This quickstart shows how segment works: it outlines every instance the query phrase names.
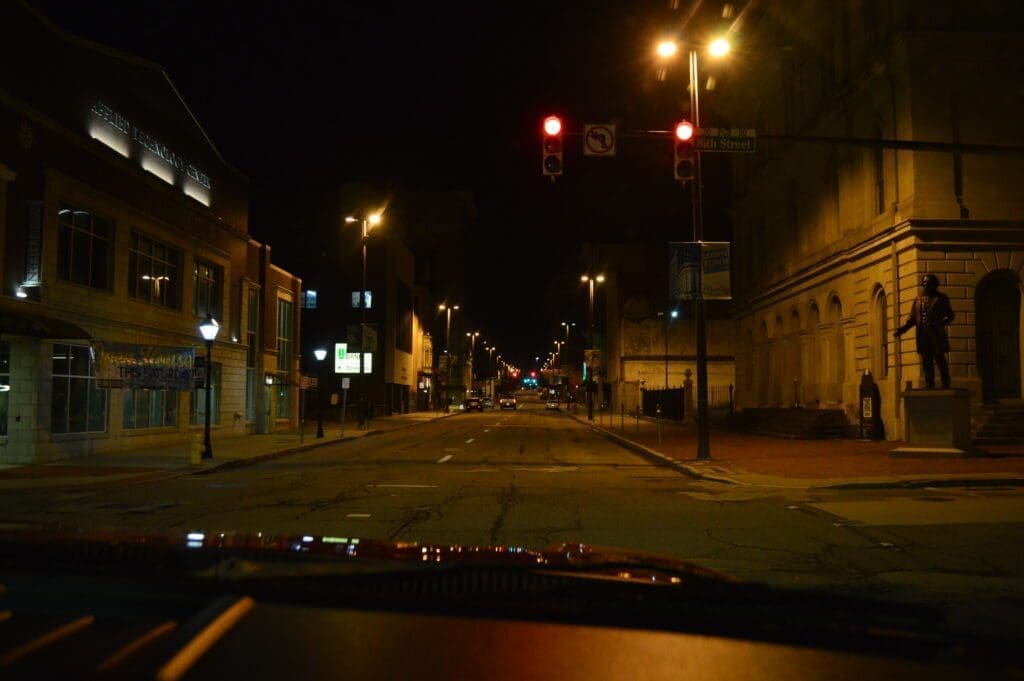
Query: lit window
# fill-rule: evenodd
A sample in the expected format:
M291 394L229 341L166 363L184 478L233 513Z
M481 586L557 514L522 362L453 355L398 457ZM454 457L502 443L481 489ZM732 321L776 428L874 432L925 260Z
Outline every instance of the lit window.
M317 290L307 290L302 293L302 309L316 310L317 306Z
M360 309L360 291L352 291L352 309ZM365 302L366 309L372 309L372 292L368 290L365 293L366 304Z
M179 274L180 252L174 248L136 233L132 232L129 238L128 293L130 297L165 307L178 309L179 305Z

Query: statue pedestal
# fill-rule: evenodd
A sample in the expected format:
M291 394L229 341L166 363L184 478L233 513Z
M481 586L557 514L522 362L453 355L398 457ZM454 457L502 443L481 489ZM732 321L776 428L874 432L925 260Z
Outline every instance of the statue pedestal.
M904 403L906 436L907 445L891 451L892 456L919 457L968 456L975 453L971 439L971 429L969 391L962 389L923 389L901 392Z

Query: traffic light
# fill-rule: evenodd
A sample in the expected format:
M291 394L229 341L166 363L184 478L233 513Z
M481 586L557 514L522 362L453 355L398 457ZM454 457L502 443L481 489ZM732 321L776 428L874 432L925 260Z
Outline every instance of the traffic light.
M543 124L542 171L543 175L553 177L562 175L563 163L562 120L557 116L552 115L544 119Z
M674 178L684 182L693 180L695 175L695 148L694 144L695 130L693 124L688 121L684 120L677 124L675 131L674 150L675 148Z

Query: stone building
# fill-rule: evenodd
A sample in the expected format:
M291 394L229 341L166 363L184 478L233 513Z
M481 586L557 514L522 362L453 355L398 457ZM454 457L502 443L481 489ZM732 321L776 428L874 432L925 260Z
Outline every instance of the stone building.
M976 416L996 402L1021 399L1021 280L1024 263L1024 156L998 148L1024 145L1024 105L1017 86L1024 64L1024 49L1019 39L1024 13L1017 5L988 1L966 5L913 0L887 3L865 0L824 3L793 0L760 4L747 13L732 62L719 68L713 108L733 127L755 127L761 135L843 138L843 144L802 139L760 140L756 154L734 156L737 353L738 400L742 406L834 407L856 417L861 376L868 370L879 384L887 437L901 438L899 390L906 382L921 385L913 331L897 341L891 334L910 311L922 273L936 273L957 315L950 328L952 385L970 390ZM925 142L994 145L989 148L926 147ZM901 140L910 145L872 144L871 140Z
M5 463L65 459L177 443L185 457L188 442L200 434L209 407L215 437L286 428L295 423L301 280L271 264L271 250L248 236L248 180L222 158L160 66L69 36L22 2L7 2L0 9L0 129L0 461ZM210 316L220 324L209 373L198 325ZM195 379L208 373L213 385L210 406Z
M591 272L604 274L605 279L595 290L595 344L602 352L602 366L596 374L600 400L606 402L615 413L634 410L639 402L641 389L678 388L689 378L696 385L696 354L695 327L690 303L669 300L667 247L641 244L586 245L581 258ZM728 388L735 380L733 328L726 302L708 302L708 386L717 403L728 400ZM586 328L582 324L576 341L583 344Z

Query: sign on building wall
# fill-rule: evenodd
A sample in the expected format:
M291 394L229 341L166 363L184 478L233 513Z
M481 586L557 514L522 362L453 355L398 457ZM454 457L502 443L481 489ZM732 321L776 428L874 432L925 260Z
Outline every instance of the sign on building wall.
M335 363L335 373L346 374L359 374L361 353L355 352L347 352L344 358L336 358ZM367 353L363 370L364 374L372 374L372 353Z
M42 250L43 228L43 204L39 202L31 202L27 204L25 250L25 275L21 285L25 287L41 286L42 282Z
M194 384L195 348L142 345L93 341L92 346L97 387L107 389L191 390Z

